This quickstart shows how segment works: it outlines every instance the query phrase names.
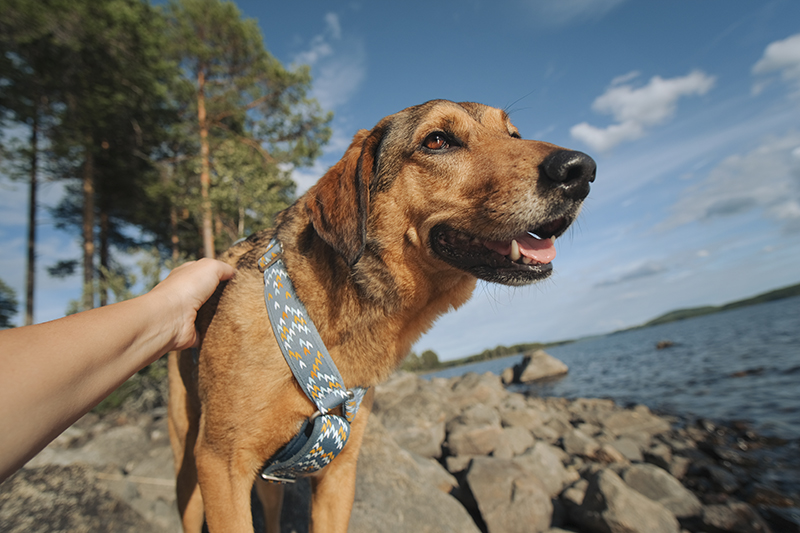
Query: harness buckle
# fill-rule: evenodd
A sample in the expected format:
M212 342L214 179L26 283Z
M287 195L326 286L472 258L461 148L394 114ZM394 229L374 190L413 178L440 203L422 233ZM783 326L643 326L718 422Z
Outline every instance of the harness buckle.
M275 263L283 258L283 251L281 251L276 254L270 259L266 261L266 254L259 259L258 264L259 269L262 274L271 267Z
M264 474L262 473L260 476L262 480L274 483L295 483L296 479L283 478L275 476Z

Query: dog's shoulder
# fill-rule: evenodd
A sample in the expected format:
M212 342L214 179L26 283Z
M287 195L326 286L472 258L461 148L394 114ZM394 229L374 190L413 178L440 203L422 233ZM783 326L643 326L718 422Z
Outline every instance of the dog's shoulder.
M270 241L274 234L274 229L264 229L248 236L248 237L235 243L223 253L219 255L217 259L234 267L238 270L248 270L257 268L257 261L266 250Z

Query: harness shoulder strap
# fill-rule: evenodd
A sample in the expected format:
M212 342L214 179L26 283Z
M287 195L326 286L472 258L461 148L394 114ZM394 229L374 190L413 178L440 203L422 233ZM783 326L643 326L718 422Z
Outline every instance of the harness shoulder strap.
M367 389L358 387L347 391L338 369L323 343L317 330L297 296L282 259L282 249L278 240L273 240L258 264L264 275L264 294L267 312L275 337L294 376L304 392L316 406L318 410L303 426L300 432L272 458L267 463L262 470L261 477L266 480L280 482L292 482L299 476L317 471L331 462L343 448L349 436L350 426ZM342 405L343 417L328 413L333 409Z

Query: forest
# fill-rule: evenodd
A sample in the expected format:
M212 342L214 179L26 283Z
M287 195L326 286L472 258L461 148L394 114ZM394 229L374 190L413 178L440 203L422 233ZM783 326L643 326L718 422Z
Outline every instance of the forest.
M57 205L45 208L57 227L76 237L81 246L81 257L46 266L50 276L81 276L82 296L67 313L105 305L130 297L136 276L122 259L132 254L146 255L151 261L137 274L147 290L157 282L161 267L171 268L186 260L214 256L238 239L271 224L276 213L294 201L293 169L312 165L330 136L332 115L310 97L312 81L308 66L285 66L268 52L256 21L244 18L234 3L217 0L172 0L156 6L142 0L0 0L0 175L29 186L26 285L20 295L0 279L0 327L10 327L9 317L22 311L25 325L32 323L36 265L36 225L43 214L36 195L43 182L63 181L66 193Z

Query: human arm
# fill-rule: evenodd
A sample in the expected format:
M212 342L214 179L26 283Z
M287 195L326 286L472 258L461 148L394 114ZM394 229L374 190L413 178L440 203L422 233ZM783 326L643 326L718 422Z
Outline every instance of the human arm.
M69 316L46 323L0 331L0 482L16 470L58 435L135 373L168 351L191 347L196 341L194 322L198 309L213 293L220 281L231 278L235 271L227 264L209 258L179 266L149 293L133 299Z

